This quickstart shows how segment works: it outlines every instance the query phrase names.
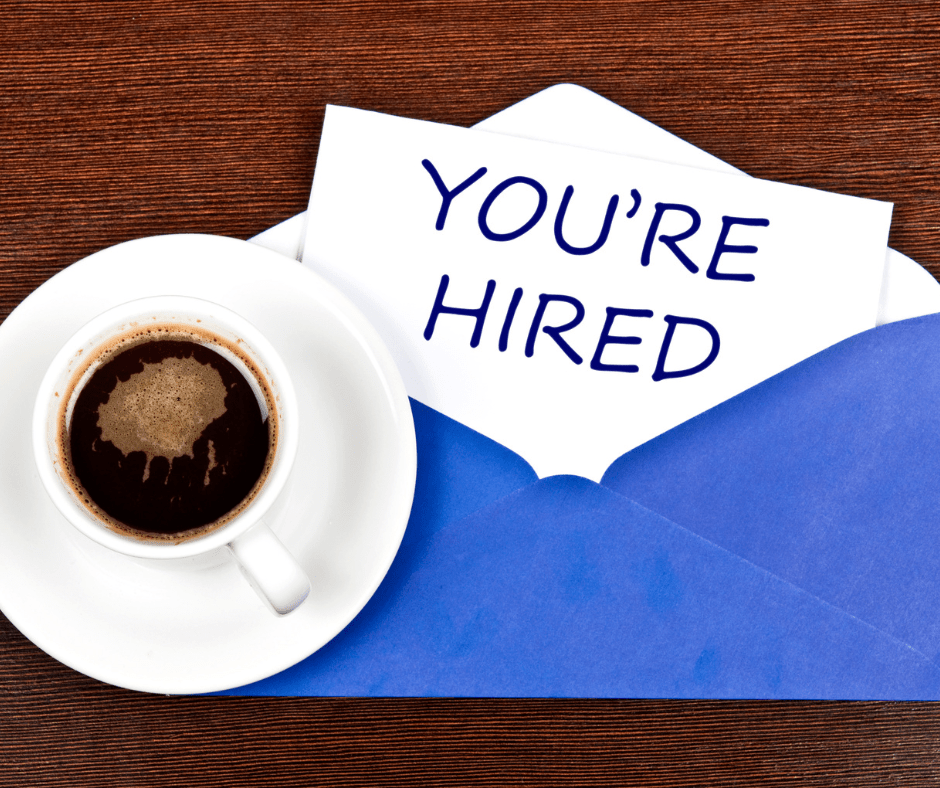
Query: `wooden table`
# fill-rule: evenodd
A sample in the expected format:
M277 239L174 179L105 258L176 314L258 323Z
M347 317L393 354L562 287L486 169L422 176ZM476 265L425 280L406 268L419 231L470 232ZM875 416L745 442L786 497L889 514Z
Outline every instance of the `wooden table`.
M330 102L467 126L555 82L573 82L590 88L754 175L895 202L891 244L937 274L940 259L940 4L928 2L581 2L226 2L167 0L161 3L5 3L0 17L0 319L54 272L96 250L134 237L187 231L246 237L305 209L325 104ZM105 686L56 663L3 619L0 623L0 785L446 785L589 784L632 785L926 785L940 781L940 708L930 704L877 703L160 698Z

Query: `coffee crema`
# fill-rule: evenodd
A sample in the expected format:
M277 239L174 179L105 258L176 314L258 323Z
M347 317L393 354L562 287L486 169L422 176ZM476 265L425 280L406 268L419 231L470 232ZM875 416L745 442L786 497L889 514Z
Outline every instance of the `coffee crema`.
M70 409L63 408L59 433L60 451L73 487L91 513L114 530L136 538L178 542L205 534L227 523L250 503L263 485L275 453L277 424L273 395L248 358L234 345L205 330L175 324L148 325L111 341L83 366L94 371L76 376L65 402L75 401ZM253 373L255 386L219 349L238 359Z

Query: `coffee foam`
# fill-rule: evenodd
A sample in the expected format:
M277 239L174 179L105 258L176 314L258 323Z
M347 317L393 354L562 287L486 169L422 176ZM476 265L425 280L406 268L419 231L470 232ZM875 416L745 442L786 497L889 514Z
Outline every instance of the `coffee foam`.
M61 403L57 417L56 452L61 461L63 479L76 497L94 518L119 534L147 542L170 542L176 544L205 535L227 524L247 508L265 483L276 457L279 427L274 395L257 365L242 346L242 339L229 340L206 328L171 321L139 320L124 331L104 341L86 353L78 352L84 359L70 377L63 396L56 395ZM217 352L235 365L251 386L264 418L268 420L269 448L265 466L256 484L240 504L217 520L192 530L163 535L137 530L111 517L92 500L75 474L71 462L69 433L72 409L80 392L96 370L120 354L140 344L162 340L188 341L203 345ZM147 457L146 478L151 458L162 455L168 459L192 453L192 447L206 426L223 413L225 392L217 371L192 359L165 359L157 364L145 364L145 370L127 381L119 381L112 394L129 401L131 419L121 419L119 406L110 408L111 400L99 408L99 425L102 429L102 439L111 441L121 452L144 451ZM194 387L216 388L204 409L173 408L174 396ZM191 416L202 422L196 431L186 422ZM142 422L150 436L141 436L136 428ZM172 392L160 391L161 383L168 384Z
M119 379L107 402L98 407L98 422L102 440L111 442L126 456L135 451L142 451L146 457L143 482L149 477L150 463L154 457L162 456L172 463L175 458L186 455L193 457L193 446L207 425L226 412L225 402L226 390L220 374L211 366L205 365L191 357L181 359L170 357L153 364L145 363L143 371L133 374L126 382Z

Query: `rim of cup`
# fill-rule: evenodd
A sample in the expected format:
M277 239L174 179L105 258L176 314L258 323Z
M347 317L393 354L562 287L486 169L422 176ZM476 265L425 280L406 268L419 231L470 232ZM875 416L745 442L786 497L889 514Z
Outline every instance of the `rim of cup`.
M114 306L88 321L65 342L48 367L37 392L33 413L32 432L34 456L42 483L59 510L75 528L101 545L129 556L163 559L191 557L204 554L225 546L261 520L281 492L290 473L297 450L299 434L297 398L287 368L272 344L246 319L224 306L204 299L168 294L137 299ZM60 456L57 437L63 405L56 392L67 389L85 365L84 379L97 367L84 361L90 353L112 339L148 323L175 322L205 328L245 350L270 387L277 411L278 431L274 460L263 485L246 507L229 521L206 533L178 542L137 538L120 533L95 516L81 501L64 476L64 458ZM243 370L250 384L254 385L250 371ZM80 382L75 384L72 399L82 387Z

